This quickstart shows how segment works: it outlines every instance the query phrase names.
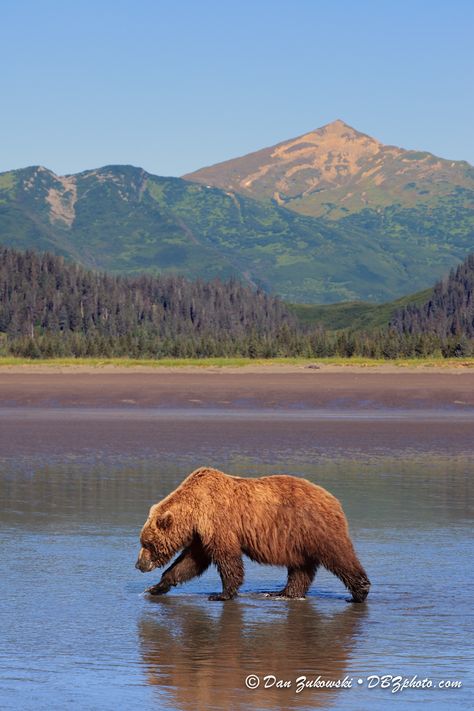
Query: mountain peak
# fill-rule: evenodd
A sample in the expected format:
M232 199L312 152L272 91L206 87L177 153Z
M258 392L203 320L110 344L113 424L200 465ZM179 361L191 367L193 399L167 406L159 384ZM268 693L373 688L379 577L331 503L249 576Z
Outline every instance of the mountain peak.
M233 191L246 193L259 198L272 198L281 204L313 193L347 184L361 169L361 164L373 158L384 147L379 141L358 131L340 119L336 120L314 130L273 146L239 158L221 163L184 176L185 179L208 184Z
M343 120L339 118L338 118L314 130L316 131L327 130L327 129L338 130L349 130L354 132L359 133L358 131L348 124Z
M314 144L313 155L311 158L316 160L316 163L321 156L327 157L326 154L333 150L341 152L341 158L345 158L350 160L350 154L354 154L354 147L348 148L348 144L352 144L357 141L360 147L357 153L372 153L376 150L379 150L382 145L379 141L366 134L359 131L340 119L337 119L331 122L298 137L274 146L275 154L279 154L277 150L281 145L287 149L296 150L295 146L299 145L306 141ZM320 153L319 157L316 153Z
M444 160L426 152L410 151L391 145L385 145L376 139L357 130L338 117L333 121L297 137L241 157L211 166L183 176L186 179L260 199L269 199L296 212L312 216L325 216L336 219L367 208L380 209L388 205L398 204L410 207L450 194L454 185L471 189L474 173L467 163Z
M328 133L344 135L351 135L363 138L369 138L373 141L379 143L376 139L358 130L343 120L338 118L333 121L326 124L321 127L314 130L314 133Z

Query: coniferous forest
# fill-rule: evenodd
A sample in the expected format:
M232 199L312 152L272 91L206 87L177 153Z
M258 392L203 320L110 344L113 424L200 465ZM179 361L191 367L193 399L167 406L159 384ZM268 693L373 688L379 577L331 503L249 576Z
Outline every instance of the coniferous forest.
M244 285L236 280L191 281L179 276L150 276L123 277L91 271L48 253L22 252L0 247L0 354L34 358L75 357L187 358L242 356L255 358L299 356L311 357L354 356L385 358L437 356L466 356L474 354L474 255L469 256L448 278L436 285L431 299L421 307L409 306L395 313L387 327L368 331L326 330L317 324L302 325L280 299Z
M444 339L454 336L463 337L466 341L474 338L474 254L470 254L456 269L451 270L448 278L436 284L431 298L422 306L409 305L395 314L391 321L391 327L401 334L409 334L426 332L436 334L439 338Z

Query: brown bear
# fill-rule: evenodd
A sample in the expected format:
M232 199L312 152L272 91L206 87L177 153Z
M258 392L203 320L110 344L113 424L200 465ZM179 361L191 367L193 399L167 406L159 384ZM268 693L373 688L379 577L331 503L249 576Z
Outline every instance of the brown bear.
M223 592L210 596L209 600L229 600L235 597L244 577L242 554L259 563L285 566L288 570L287 583L281 592L272 594L288 598L303 598L314 578L318 566L322 565L337 576L350 591L354 602L363 602L368 594L370 582L355 553L349 534L347 521L339 501L326 490L304 479L286 475L275 475L258 478L231 476L212 468L202 468L194 471L170 494L160 502L152 506L140 536L141 548L136 567L144 573L163 566L181 549L181 554L163 574L159 583L146 591L154 595L166 593L172 587L200 575L213 563L217 566L222 582Z

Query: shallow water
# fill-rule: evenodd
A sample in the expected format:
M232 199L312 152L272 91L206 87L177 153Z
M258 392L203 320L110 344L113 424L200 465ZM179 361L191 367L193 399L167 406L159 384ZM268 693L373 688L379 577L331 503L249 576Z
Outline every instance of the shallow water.
M472 542L474 446L469 426L460 420L430 421L406 413L396 421L328 422L281 415L273 421L256 411L250 424L208 416L168 413L168 417L128 419L123 412L106 419L106 414L27 413L1 412L0 506L2 597L0 601L0 708L5 709L272 709L385 709L391 707L462 708L472 704ZM235 474L293 473L323 485L340 498L348 517L357 551L373 583L366 605L347 604L347 592L335 577L320 571L306 601L266 600L261 593L281 587L286 571L246 562L246 578L238 599L225 604L208 602L208 594L219 589L218 575L212 571L161 598L148 598L142 593L160 574L143 575L134 569L139 533L150 504L164 496L194 468L207 463ZM393 694L391 688L368 688L368 676L388 674L411 678L462 681L461 689L408 689ZM296 678L345 680L352 688L307 688L298 692ZM265 687L264 676L291 684L290 688ZM258 675L259 688L246 688L247 675Z

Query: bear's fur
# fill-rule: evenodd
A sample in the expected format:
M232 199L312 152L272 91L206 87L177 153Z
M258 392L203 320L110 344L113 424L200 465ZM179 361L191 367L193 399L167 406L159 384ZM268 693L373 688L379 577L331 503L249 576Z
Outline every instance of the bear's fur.
M223 585L223 592L209 597L214 600L228 600L235 597L244 577L242 554L259 563L285 566L288 570L287 586L277 595L290 598L304 597L314 578L319 564L338 576L352 594L352 601L361 602L367 597L370 582L355 553L349 534L347 521L339 501L326 490L303 479L286 475L276 475L259 478L244 478L228 475L213 468L199 468L193 472L170 494L160 502L152 506L140 537L142 546L136 566L144 573L163 566L181 549L181 554L163 574L159 583L147 590L152 594L166 593L171 587L200 575L213 563L217 566Z

